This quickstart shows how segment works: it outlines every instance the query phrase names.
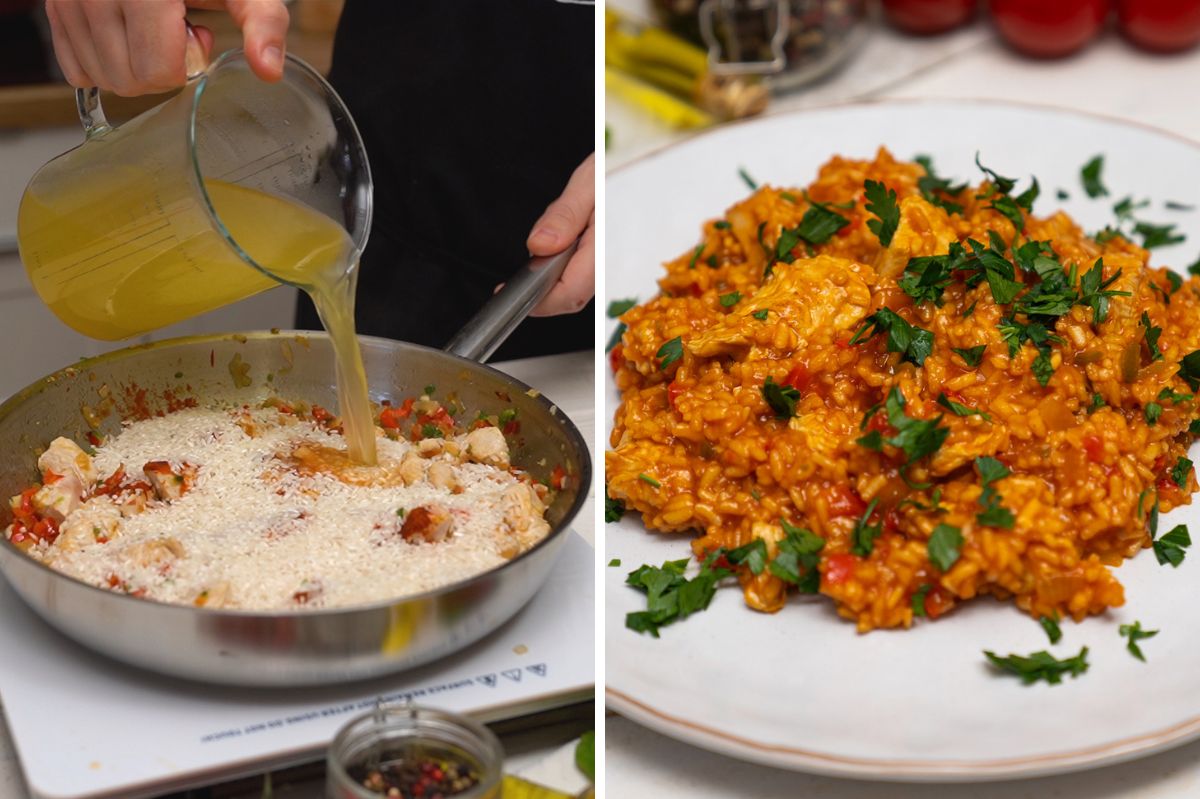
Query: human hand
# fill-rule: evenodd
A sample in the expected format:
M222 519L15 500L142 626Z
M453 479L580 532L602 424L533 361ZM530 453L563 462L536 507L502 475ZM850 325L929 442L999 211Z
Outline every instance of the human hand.
M580 238L579 246L556 284L530 314L534 316L550 316L576 312L583 308L595 293L595 213L595 181L593 152L573 173L560 197L551 203L533 227L527 241L527 246L531 254L537 256L553 255L566 249L575 238Z
M188 8L225 9L242 31L247 60L254 73L265 81L276 81L282 78L284 48L289 16L281 0L92 0L45 0L56 58L68 83L78 88L96 87L124 96L163 92L186 83L185 56L187 36L184 17ZM206 52L211 50L213 36L206 28L196 27L195 32Z

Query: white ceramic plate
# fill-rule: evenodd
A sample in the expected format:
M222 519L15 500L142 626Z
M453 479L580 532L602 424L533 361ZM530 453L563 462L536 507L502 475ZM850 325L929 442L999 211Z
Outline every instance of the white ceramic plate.
M647 533L635 514L606 527L607 558L620 558L623 566L605 569L608 706L663 733L730 755L782 767L861 777L922 780L965 780L1040 775L1129 759L1200 737L1200 547L1177 569L1160 566L1147 550L1118 570L1128 598L1126 606L1078 625L1066 621L1062 641L1051 648L1040 625L1011 605L986 598L967 603L938 623L861 635L835 615L831 602L794 599L777 615L749 611L736 588L721 589L709 610L667 628L659 640L624 629L624 614L644 607L644 596L622 584L632 567L689 556L688 537ZM1002 174L1021 177L1020 191L1034 173L1043 189L1034 211L1042 216L1061 206L1091 231L1113 221L1112 204L1126 194L1153 201L1141 214L1150 222L1176 222L1189 240L1154 252L1152 262L1182 270L1200 253L1200 211L1165 210L1167 199L1200 206L1200 146L1145 127L1050 109L972 102L915 102L855 105L777 116L718 129L641 159L608 176L606 298L652 297L662 263L695 245L701 224L747 194L738 167L766 184L805 186L832 154L869 158L882 143L901 159L930 153L941 175L978 181L973 154ZM1088 645L1090 671L1060 684L1027 686L990 670L980 650L1023 653L1049 648L1058 658L1073 655ZM1113 196L1089 201L1080 187L1079 168L1094 154L1105 153L1104 180ZM1161 634L1142 644L1148 663L1131 658L1117 627L1136 620ZM1200 512L1195 505L1164 516L1162 530L1184 521L1200 534ZM608 428L618 395L609 377L606 392ZM1071 193L1067 202L1055 199L1058 187Z

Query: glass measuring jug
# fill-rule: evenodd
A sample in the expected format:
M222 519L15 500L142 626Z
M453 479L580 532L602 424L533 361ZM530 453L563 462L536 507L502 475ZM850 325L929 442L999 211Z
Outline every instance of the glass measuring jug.
M117 128L107 124L95 89L79 90L78 103L86 138L82 145L52 160L37 172L23 195L17 223L21 258L41 299L64 323L93 338L116 340L150 331L239 300L282 283L305 289L329 280L331 271L354 269L371 227L372 181L362 141L347 109L329 84L305 62L287 55L282 81L268 84L254 76L241 49L227 52L197 74L178 95Z

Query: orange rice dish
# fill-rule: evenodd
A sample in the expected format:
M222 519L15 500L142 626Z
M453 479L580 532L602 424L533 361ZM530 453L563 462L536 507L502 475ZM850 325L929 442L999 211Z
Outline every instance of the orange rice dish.
M994 172L978 186L939 184L921 163L899 162L882 148L873 161L832 158L806 190L764 186L704 225L699 245L666 264L659 295L620 316L627 329L610 355L620 398L606 458L607 494L640 513L648 530L689 534L698 559L722 551L720 565L734 569L749 607L775 613L794 592L820 592L861 631L911 626L915 617L939 618L960 603L988 593L1036 617L1081 619L1125 603L1114 568L1150 545L1157 514L1187 503L1197 484L1186 450L1195 438L1200 360L1200 282L1149 266L1150 253L1120 235L1088 236L1065 212L1037 218L1029 192L1019 194ZM886 229L883 192L894 192L899 225Z

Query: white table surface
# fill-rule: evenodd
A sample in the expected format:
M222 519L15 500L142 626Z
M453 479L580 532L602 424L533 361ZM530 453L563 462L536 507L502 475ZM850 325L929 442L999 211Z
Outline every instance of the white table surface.
M595 440L594 351L587 351L492 364L514 377L538 389L561 408L576 425L592 449ZM566 724L542 731L529 731L502 740L509 754L505 764L507 770L564 790L578 790L578 775L574 772L571 742L579 725ZM28 796L0 706L0 799L23 799ZM588 499L573 523L572 528L590 544L595 546L595 487L589 490ZM300 785L286 793L287 799L320 799L324 796L322 784ZM58 708L54 712L70 713L69 709Z
M854 61L822 84L773 102L770 114L845 102L894 99L992 99L1055 106L1132 120L1200 141L1200 104L1193 101L1195 81L1200 75L1200 48L1167 58L1137 51L1111 31L1081 53L1061 61L1032 61L1008 51L983 21L961 30L929 39L910 38L883 28L876 29ZM609 715L606 724L605 772L608 797L686 797L690 799L816 797L823 799L946 799L969 796L973 799L1091 799L1200 797L1200 741L1142 760L1081 773L1033 780L972 784L922 785L869 782L796 774L738 761L669 739L619 716ZM645 153L683 138L610 97L605 115L611 138L605 167L613 170ZM644 15L646 4L638 0L609 0L617 8ZM1102 142L1081 142L1080 163L1104 147ZM903 724L903 719L881 719L881 723Z

